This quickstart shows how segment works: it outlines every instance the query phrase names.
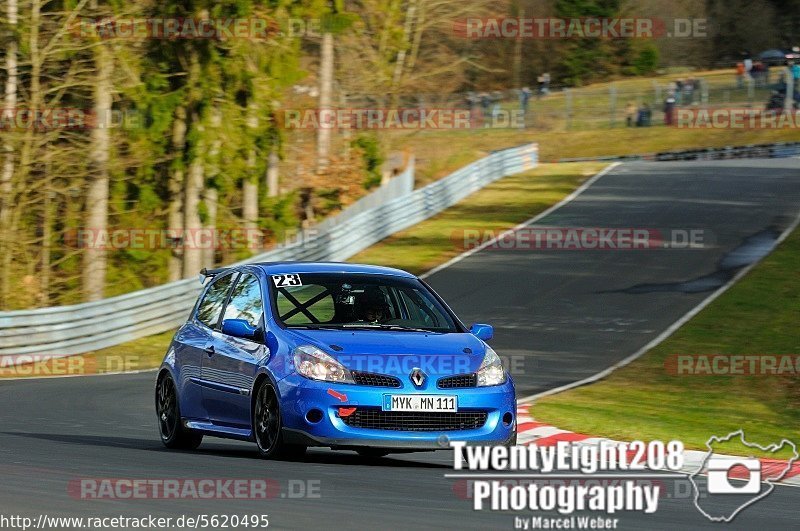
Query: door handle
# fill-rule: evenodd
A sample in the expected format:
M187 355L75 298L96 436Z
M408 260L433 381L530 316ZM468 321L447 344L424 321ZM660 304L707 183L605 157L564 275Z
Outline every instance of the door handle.
M214 355L215 353L215 349L213 345L208 345L204 350L207 354L210 357Z

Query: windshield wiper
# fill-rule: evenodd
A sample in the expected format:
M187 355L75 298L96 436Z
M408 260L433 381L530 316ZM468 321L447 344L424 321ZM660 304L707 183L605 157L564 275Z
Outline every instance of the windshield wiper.
M342 330L341 325L317 324L306 324L304 325L287 325L287 328L292 329L310 329L315 330L319 329L330 330Z
M341 325L344 328L353 328L374 329L417 332L430 333L443 333L443 332L420 328L411 327L394 324L372 323L349 323Z

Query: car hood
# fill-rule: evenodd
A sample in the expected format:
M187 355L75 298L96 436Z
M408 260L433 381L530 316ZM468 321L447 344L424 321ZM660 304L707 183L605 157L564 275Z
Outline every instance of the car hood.
M406 375L414 368L420 368L428 374L462 374L476 371L483 360L487 347L480 339L469 333L451 333L445 334L398 331L368 330L290 330L297 339L299 344L312 344L337 359L348 369L392 375Z

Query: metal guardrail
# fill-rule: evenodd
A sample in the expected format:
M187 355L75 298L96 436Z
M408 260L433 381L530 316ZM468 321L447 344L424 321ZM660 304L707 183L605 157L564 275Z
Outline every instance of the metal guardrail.
M702 148L633 155L588 157L559 159L558 162L575 162L598 161L618 162L633 161L680 161L703 160L720 160L754 158L784 158L800 156L800 142L759 144L740 146L729 146L717 148Z
M250 258L243 263L275 261L342 261L386 237L426 219L436 214L497 179L535 167L538 162L538 148L535 143L495 152L423 188L413 191L413 161L388 191L380 189L338 215L327 220L292 243ZM0 356L29 355L67 356L100 349L173 329L184 321L201 289L200 282L192 278L88 303L20 311L0 312Z

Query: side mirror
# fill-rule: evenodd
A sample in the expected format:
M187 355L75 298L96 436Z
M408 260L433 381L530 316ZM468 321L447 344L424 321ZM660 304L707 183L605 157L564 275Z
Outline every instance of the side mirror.
M240 319L225 319L222 323L222 333L228 335L235 337L253 340L257 339L259 329L249 324L246 320Z
M486 324L473 324L470 328L470 332L477 337L482 340L487 341L493 338L493 326Z

